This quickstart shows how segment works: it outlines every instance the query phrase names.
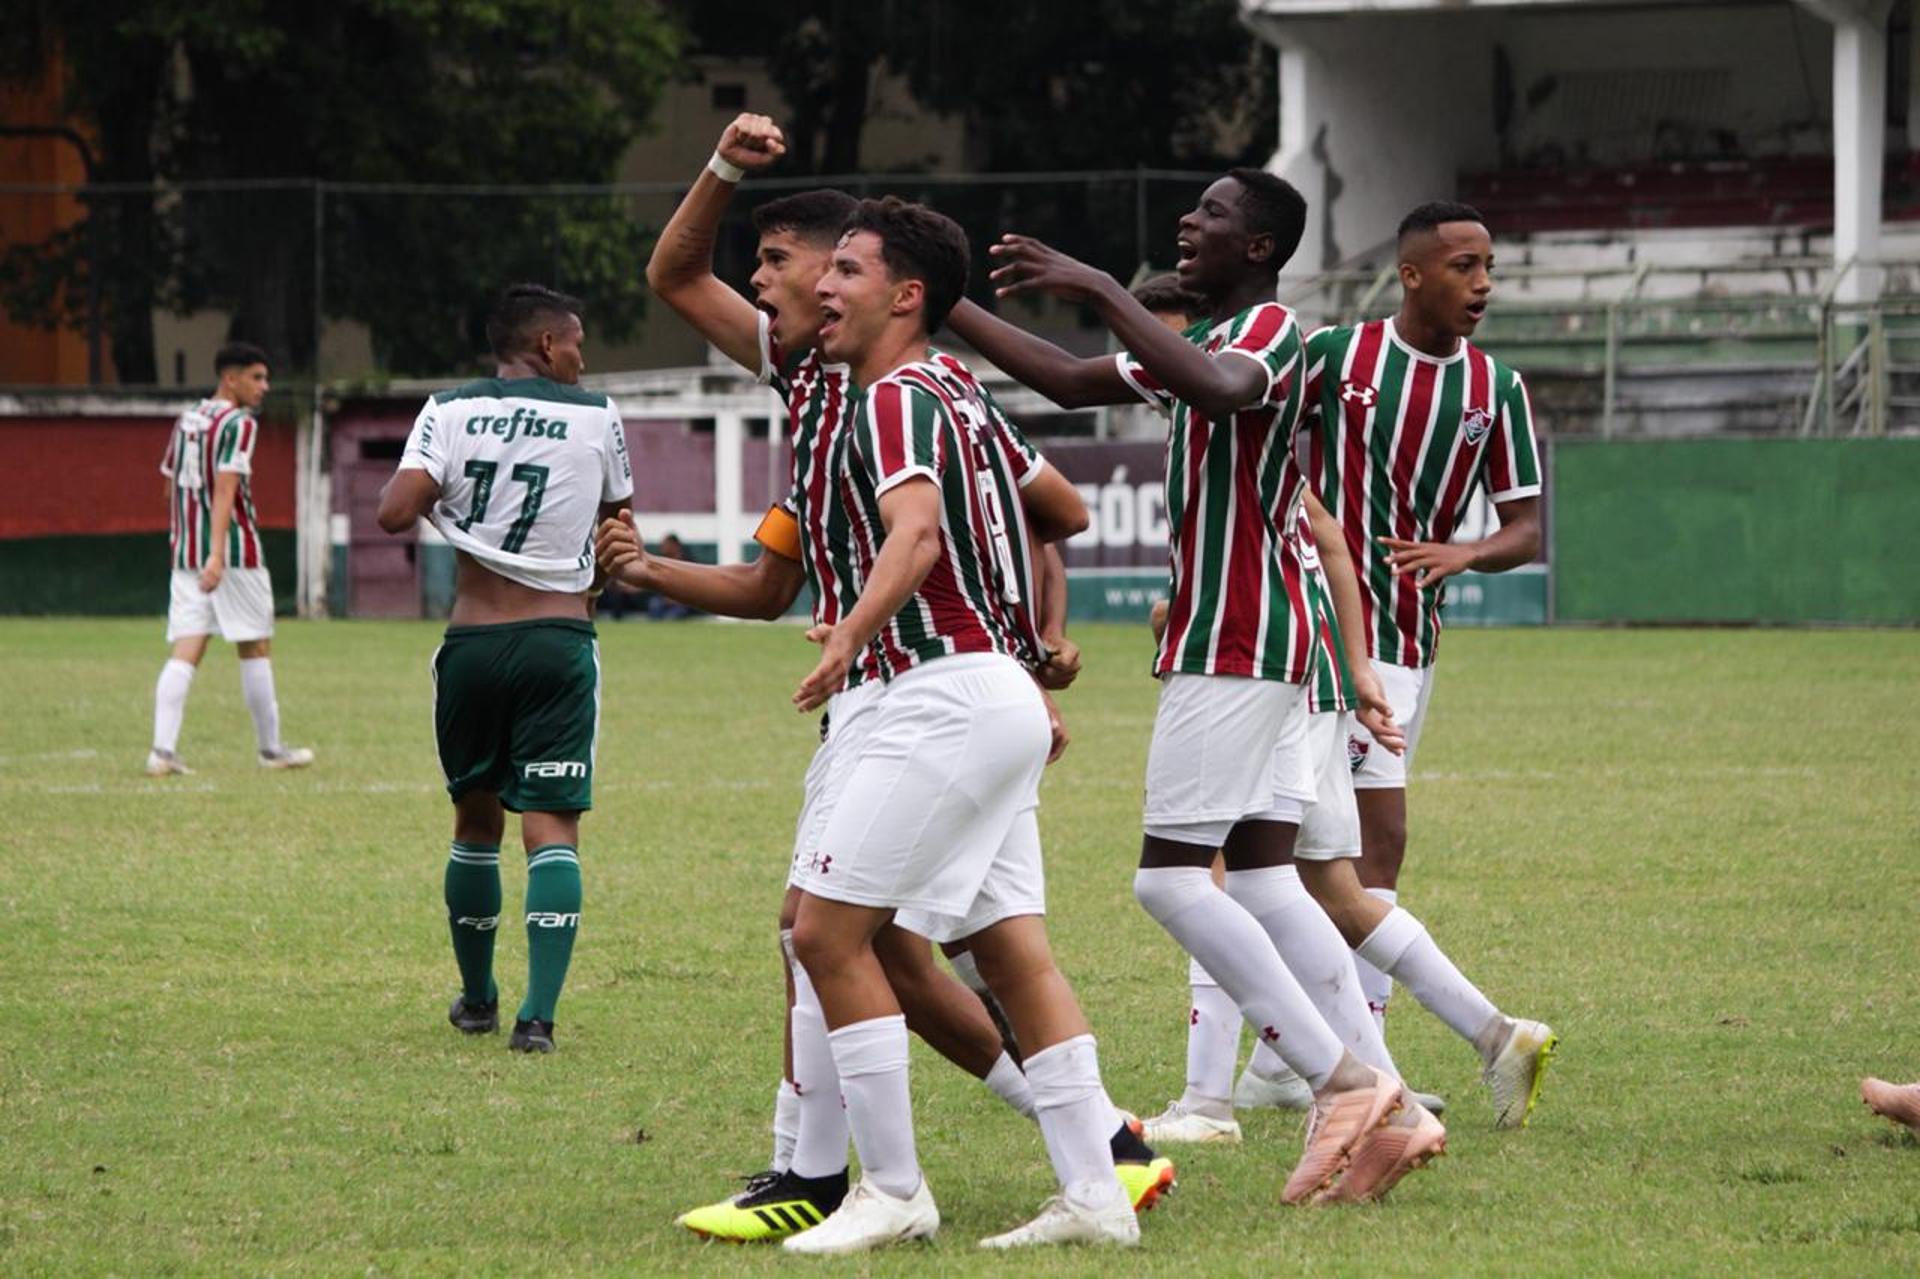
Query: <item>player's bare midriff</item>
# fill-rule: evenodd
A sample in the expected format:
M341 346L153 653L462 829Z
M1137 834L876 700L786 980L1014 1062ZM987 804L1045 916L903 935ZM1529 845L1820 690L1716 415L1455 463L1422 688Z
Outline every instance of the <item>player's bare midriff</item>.
M591 620L585 593L565 593L540 590L512 581L493 572L463 550L457 556L456 598L449 620L450 625L484 625L547 618Z

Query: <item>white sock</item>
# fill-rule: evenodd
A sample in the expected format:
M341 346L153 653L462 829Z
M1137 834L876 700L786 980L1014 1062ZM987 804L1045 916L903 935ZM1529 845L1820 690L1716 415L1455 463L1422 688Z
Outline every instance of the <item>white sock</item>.
M947 959L955 975L961 982L976 993L984 997L990 993L988 986L980 975L975 959L970 951L963 951Z
M195 665L176 659L169 659L163 666L155 687L155 718L153 744L155 750L171 753L176 751L182 727L186 702L196 670Z
M913 1196L920 1187L922 1176L917 1160L908 1083L908 1034L902 1014L851 1023L828 1034L845 1098L848 1122L862 1167L862 1175L886 1194L903 1199Z
M1257 1077L1271 1082L1297 1077L1290 1066L1263 1040L1257 1044L1249 1060L1247 1069Z
M1360 991L1353 955L1328 915L1302 884L1296 865L1226 873L1226 892L1260 922L1286 964L1334 1034L1362 1062L1396 1076L1382 1038Z
M281 750L279 718L270 658L243 659L239 663L243 695L255 727L258 748L263 754Z
M1204 867L1138 869L1134 892L1148 912L1217 980L1259 1035L1273 1042L1278 1052L1316 1092L1325 1087L1345 1050L1281 959L1263 927L1244 908L1214 886Z
M1033 1094L1028 1080L1018 1064L1003 1051L983 1081L986 1086L1004 1101L1018 1114L1030 1119L1035 1117Z
M1106 1123L1110 1107L1099 1076L1095 1040L1089 1033L1057 1043L1029 1057L1024 1065L1033 1091L1036 1114L1049 1156L1066 1198L1079 1206L1099 1209L1125 1196L1116 1176L1111 1148L1112 1129Z
M772 1129L773 1147L770 1168L776 1172L786 1172L791 1166L799 1132L800 1097L792 1082L783 1078L777 1088Z
M1381 1032L1384 1037L1384 1022L1393 984L1393 978L1373 964L1356 947L1355 964L1363 994ZM1397 890L1382 888L1365 888L1365 892L1393 906L1397 900Z
M1405 985L1418 1002L1471 1044L1491 1019L1500 1016L1496 1007L1454 965L1431 938L1421 921L1396 906L1361 944L1358 953Z
M1218 985L1197 960L1190 960L1190 1008L1187 1044L1185 1092L1181 1101L1187 1108L1219 1118L1230 1118L1233 1071L1237 1061L1243 1019L1233 999Z
M793 1079L798 1105L798 1119L791 1168L798 1175L811 1178L836 1174L847 1168L848 1120L836 1058L816 992L802 966L794 964L795 1002L791 1015L793 1050Z

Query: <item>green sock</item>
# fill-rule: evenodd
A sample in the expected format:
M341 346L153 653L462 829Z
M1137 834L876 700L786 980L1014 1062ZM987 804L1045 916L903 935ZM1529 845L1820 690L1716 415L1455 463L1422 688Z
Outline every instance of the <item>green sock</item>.
M582 880L576 851L572 846L553 844L537 848L528 853L528 879L525 902L529 973L526 998L519 1011L518 1019L551 1022L566 975L579 923L582 900Z
M498 845L452 842L444 878L444 893L454 954L461 976L465 1003L479 1007L497 999L492 967L502 897Z

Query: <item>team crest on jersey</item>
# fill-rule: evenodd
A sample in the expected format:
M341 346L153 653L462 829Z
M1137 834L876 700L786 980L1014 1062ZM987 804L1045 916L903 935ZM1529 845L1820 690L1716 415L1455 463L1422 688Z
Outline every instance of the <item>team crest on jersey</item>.
M1363 408L1371 408L1378 402L1379 391L1373 386L1351 380L1342 382L1339 392L1340 399L1345 403L1358 405Z
M1492 415L1486 408L1474 407L1466 411L1462 419L1462 429L1466 442L1470 445L1477 445L1490 429L1492 422Z
M1348 742L1347 754L1350 770L1357 773L1364 764L1369 754L1371 743L1350 735Z

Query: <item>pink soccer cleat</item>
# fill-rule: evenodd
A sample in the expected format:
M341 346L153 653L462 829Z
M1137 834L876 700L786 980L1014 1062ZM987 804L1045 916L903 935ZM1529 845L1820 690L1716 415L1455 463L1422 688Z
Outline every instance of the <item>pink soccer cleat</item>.
M1375 1069L1372 1083L1366 1087L1318 1096L1309 1115L1304 1154L1285 1184L1281 1198L1287 1204L1301 1204L1332 1184L1346 1172L1356 1147L1367 1135L1385 1123L1403 1104L1403 1091L1400 1083Z
M1874 1077L1867 1077L1861 1083L1861 1098L1875 1113L1901 1124L1920 1134L1920 1083L1895 1085Z
M1364 1134L1354 1148L1346 1172L1337 1182L1314 1196L1313 1204L1356 1203L1382 1199L1406 1174L1425 1166L1433 1159L1445 1153L1446 1131L1434 1115L1418 1103L1410 1100L1383 1125Z

